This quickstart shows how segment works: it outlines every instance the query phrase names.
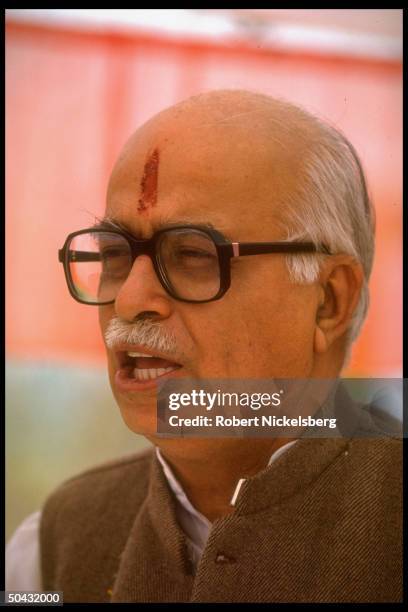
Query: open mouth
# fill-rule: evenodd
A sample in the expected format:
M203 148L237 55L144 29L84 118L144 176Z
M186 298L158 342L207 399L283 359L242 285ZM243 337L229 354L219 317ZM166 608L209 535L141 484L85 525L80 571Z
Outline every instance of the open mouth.
M154 380L163 376L182 367L181 365L163 358L148 355L145 353L134 351L121 351L119 354L120 366L122 371L122 375L135 381L139 382Z

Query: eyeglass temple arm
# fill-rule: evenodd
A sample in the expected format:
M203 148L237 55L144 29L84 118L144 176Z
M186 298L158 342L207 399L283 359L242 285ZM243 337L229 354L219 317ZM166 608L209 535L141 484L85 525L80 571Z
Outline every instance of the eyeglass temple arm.
M93 252L88 252L72 250L69 250L69 254L68 261L92 262L101 261L101 257L99 253ZM59 252L59 261L62 262L64 261L64 253L62 248Z
M264 242L254 243L240 243L232 242L233 257L240 256L275 253L296 253L300 252L319 253L331 254L326 245L320 245L320 248L310 242L284 242L268 243Z

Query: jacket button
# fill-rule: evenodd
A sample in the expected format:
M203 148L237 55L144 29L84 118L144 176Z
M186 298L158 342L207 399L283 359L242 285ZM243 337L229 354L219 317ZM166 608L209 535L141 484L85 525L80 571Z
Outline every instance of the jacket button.
M222 564L232 563L236 562L236 559L230 556L228 556L223 553L218 553L214 562Z

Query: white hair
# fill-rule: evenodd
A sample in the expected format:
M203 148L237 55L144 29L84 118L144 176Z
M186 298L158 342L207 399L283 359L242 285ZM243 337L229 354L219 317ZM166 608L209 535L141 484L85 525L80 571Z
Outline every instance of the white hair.
M129 322L116 316L111 319L104 335L106 344L108 348L112 349L119 345L126 344L139 344L149 349L171 355L176 353L177 345L176 339L174 335L163 328L161 324L150 319L150 318L139 315L133 322Z
M297 181L297 188L288 204L286 220L289 239L309 240L318 245L325 244L332 254L341 253L350 255L361 264L364 272L364 280L359 301L354 313L347 335L347 358L352 343L358 336L367 313L369 302L368 283L373 263L374 249L375 214L368 195L364 173L355 149L339 131L302 110L298 109L303 124L313 128L303 142L301 168L302 180ZM317 280L320 267L326 255L287 255L288 268L293 282L302 283L311 283Z

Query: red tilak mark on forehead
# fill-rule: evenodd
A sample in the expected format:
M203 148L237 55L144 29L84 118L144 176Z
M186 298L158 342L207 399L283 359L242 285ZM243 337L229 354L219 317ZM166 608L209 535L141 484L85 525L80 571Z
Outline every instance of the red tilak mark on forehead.
M159 152L157 147L149 156L145 164L143 175L141 181L141 195L138 202L138 206L137 211L142 212L148 210L149 206L156 206L157 198L158 169L159 165Z

